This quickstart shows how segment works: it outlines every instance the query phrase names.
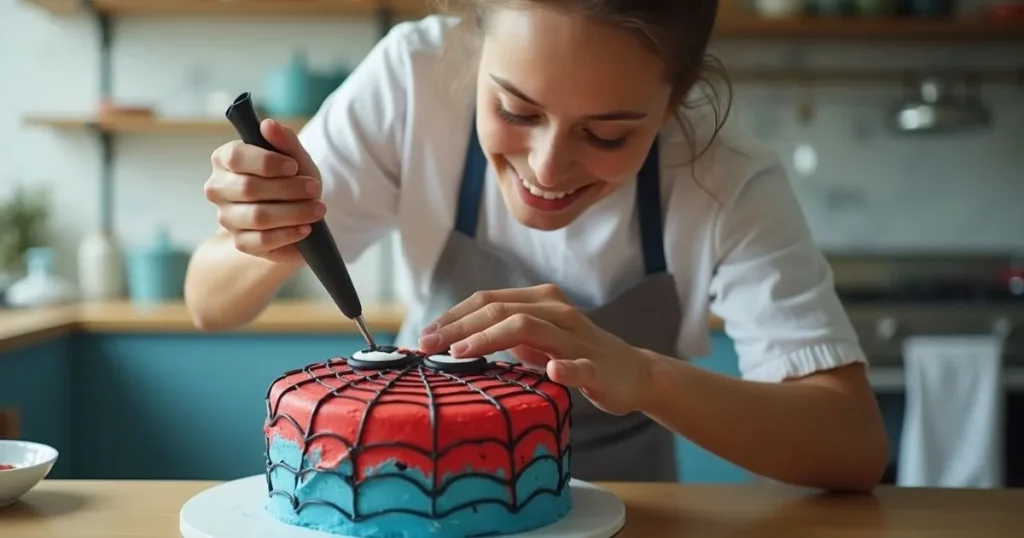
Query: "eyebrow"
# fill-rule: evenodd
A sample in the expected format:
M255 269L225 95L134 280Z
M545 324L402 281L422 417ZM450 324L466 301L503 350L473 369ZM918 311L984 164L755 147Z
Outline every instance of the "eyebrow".
M639 111L622 110L606 113L587 116L589 120L606 121L639 120L647 117L647 114ZM508 81L491 73L491 78L500 86L508 92L523 101L533 106L540 108L544 108L539 102L527 95Z

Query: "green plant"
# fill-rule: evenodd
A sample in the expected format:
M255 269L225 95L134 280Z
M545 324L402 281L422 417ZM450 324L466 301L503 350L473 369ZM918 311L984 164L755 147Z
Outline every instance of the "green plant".
M7 271L19 272L24 269L24 254L29 248L46 245L48 239L49 197L48 190L41 188L30 189L18 184L9 199L0 201L0 272Z

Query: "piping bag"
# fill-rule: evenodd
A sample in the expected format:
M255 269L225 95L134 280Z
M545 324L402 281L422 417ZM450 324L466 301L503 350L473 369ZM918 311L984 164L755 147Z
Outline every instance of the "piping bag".
M297 243L298 250L319 281L345 316L354 321L371 350L377 346L363 319L362 306L348 271L331 232L324 219L311 224L311 232ZM226 116L240 136L243 142L270 151L281 153L268 142L260 131L260 119L255 109L249 91L239 95L226 111Z

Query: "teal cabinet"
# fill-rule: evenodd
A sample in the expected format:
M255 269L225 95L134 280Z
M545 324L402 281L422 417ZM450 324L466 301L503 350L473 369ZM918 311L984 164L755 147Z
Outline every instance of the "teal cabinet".
M270 383L284 372L341 355L349 355L366 345L358 335L282 335L99 334L77 336L79 357L75 362L73 427L76 475L82 478L170 479L228 480L263 473L265 464L262 428L266 413L264 402ZM380 343L390 343L391 337L379 337Z
M0 407L17 407L23 412L22 436L50 444L61 450L61 460L53 476L92 479L188 479L229 480L264 472L264 442L262 427L266 412L264 402L270 383L284 372L340 355L348 355L365 346L359 335L287 334L115 333L111 334L77 334L0 357ZM680 480L686 482L737 483L751 480L746 472L679 437ZM736 357L731 341L721 333L714 334L712 355L692 361L697 365L724 374L738 376ZM381 344L392 343L394 335L376 335Z
M70 338L60 338L0 356L0 409L9 409L17 413L21 438L48 444L58 450L59 458L49 476L56 478L67 478L72 475L71 400L71 385L73 378L69 361Z
M677 437L678 471L679 482L692 483L748 483L754 481L754 476L745 470L705 450L699 446L682 437ZM738 358L731 339L723 333L715 332L712 336L712 351L709 356L690 360L694 365L717 373L739 378Z

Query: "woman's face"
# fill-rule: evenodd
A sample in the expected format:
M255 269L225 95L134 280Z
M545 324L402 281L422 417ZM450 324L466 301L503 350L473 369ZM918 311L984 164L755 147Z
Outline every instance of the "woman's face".
M551 230L566 226L590 206L605 197L638 172L661 125L672 116L669 105L671 89L666 80L662 60L634 36L610 26L539 7L496 9L489 15L481 53L478 78L477 123L481 147L496 171L506 205L519 221L532 228Z

